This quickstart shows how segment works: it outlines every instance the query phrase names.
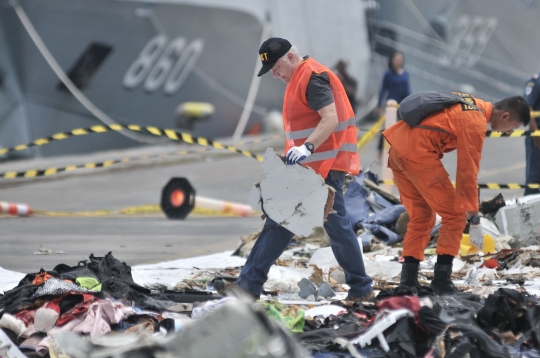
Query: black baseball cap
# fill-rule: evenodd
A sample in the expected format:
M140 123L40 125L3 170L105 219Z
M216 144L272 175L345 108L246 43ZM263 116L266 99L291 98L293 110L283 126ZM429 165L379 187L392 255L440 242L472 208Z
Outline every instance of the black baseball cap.
M271 70L275 63L284 55L290 50L292 46L288 40L281 38L270 38L263 42L259 49L259 55L263 65L261 69L258 74L259 77Z

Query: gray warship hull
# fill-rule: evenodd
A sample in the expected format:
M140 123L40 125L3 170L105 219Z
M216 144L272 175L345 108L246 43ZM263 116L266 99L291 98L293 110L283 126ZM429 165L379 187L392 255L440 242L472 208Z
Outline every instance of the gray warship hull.
M288 2L280 0L269 2L262 0L169 0L145 2L128 0L18 0L21 6L53 58L88 100L117 123L170 128L175 127L178 105L187 102L207 102L214 106L215 112L206 120L196 121L192 131L194 135L211 138L231 136L236 129L254 79L254 70L259 67L257 53L265 26L270 25L270 35L285 37L307 54L330 66L343 56L351 61L351 72L365 85L369 64L369 46L362 2L355 0L343 1L343 8L325 0ZM101 123L61 82L34 42L12 6L6 2L0 5L0 147L8 147L79 127L87 127ZM14 154L25 156L47 156L130 147L142 144L117 133L105 133L66 140ZM261 80L245 132L259 132L264 116L273 110L281 111L284 84L266 75Z

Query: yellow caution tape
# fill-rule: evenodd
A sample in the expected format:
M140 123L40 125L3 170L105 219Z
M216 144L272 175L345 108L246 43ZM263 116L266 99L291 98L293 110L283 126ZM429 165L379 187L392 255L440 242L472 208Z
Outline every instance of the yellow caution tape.
M142 215L163 214L161 207L157 204L150 205L145 205L129 207L116 210L101 210L77 212L33 210L33 214L54 217L94 217L113 216L117 215L119 216ZM218 216L231 217L238 216L231 213L227 213L205 209L195 207L189 215L212 216Z
M380 130L381 126L385 123L386 117L384 114L358 141L357 146L357 150L359 151L367 145L375 136Z
M529 188L536 189L540 188L540 184L536 183L527 184L507 183L508 184L490 183L479 183L476 187L483 189L520 189ZM395 185L394 180L378 180L379 184ZM451 183L455 186L455 182Z
M102 162L94 162L77 165L70 165L65 167L41 169L37 170L35 169L18 172L11 171L9 172L0 173L0 178L10 179L21 178L31 178L56 175L63 172L67 172L80 169L90 169L106 167L116 164L148 159L155 158L161 158L173 155L184 155L209 151L215 149L228 149L234 152L238 152L244 155L255 158L262 162L262 158L244 150L237 149L232 146L225 146L218 142L213 142L211 148L200 148L195 150L187 151L187 150L170 153L164 153L153 155L146 155L139 157L126 158L113 160L109 160ZM234 146L239 146L248 144L259 143L268 140L282 138L282 136L273 136L268 138L262 138L250 141L237 142ZM202 138L202 142L209 146L211 141Z

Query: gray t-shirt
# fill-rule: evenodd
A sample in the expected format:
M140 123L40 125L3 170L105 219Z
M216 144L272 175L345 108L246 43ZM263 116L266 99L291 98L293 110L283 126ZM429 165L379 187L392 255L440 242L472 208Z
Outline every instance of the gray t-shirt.
M309 105L312 110L317 111L324 107L334 103L333 92L330 83L328 75L326 72L323 72L319 74L314 73L312 74L306 90L306 98Z

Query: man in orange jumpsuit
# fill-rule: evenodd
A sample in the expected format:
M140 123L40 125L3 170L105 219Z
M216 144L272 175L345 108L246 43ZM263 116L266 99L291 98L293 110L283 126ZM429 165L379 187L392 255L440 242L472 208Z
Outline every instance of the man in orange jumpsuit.
M407 232L404 239L403 250L404 263L402 267L400 287L416 292L419 286L417 277L419 264L424 258L424 252L430 240L430 232L434 226L436 212L443 218L436 250L438 256L431 287L435 294L449 294L457 291L450 278L454 256L458 254L463 231L469 219L471 242L480 247L483 245L483 231L480 225L477 181L482 149L487 125L490 124L493 131L509 132L523 125L528 125L530 118L530 111L526 100L521 95L504 99L494 104L470 97L470 101L482 111L461 103L455 104L429 116L421 122L421 126L432 128L436 130L413 127L403 121L397 123L382 133L391 146L389 154L388 166L393 171L394 181L400 193L401 200L410 217ZM457 163L456 188L454 188L441 161L444 153L457 149Z

